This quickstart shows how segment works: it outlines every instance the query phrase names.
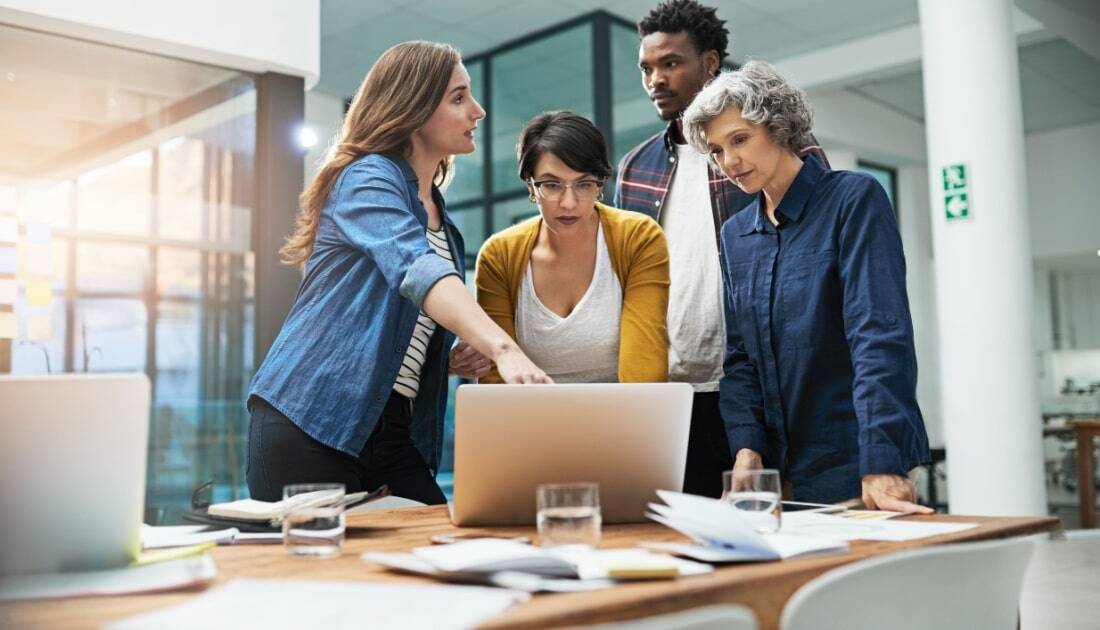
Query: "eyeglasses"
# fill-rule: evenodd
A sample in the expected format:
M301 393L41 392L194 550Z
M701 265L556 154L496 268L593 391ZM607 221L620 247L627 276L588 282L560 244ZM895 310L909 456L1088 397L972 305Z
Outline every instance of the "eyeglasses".
M571 188L578 201L590 201L597 198L601 192L603 183L597 180L586 179L569 184L554 180L547 180L539 181L529 180L530 185L534 187L542 198L548 201L558 201L564 196L566 189Z

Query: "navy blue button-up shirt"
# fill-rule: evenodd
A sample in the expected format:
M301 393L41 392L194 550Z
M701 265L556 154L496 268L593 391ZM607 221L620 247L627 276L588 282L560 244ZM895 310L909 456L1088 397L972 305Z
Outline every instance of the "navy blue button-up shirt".
M732 452L748 447L762 455L766 467L777 467L792 484L796 500L831 502L860 497L863 474L906 474L911 467L929 461L927 437L915 394L917 369L905 279L905 262L894 213L882 187L869 175L847 171L827 171L814 157L808 157L777 209L778 229L764 215L762 195L724 224L721 233L726 294L727 350L720 390L721 409Z
M425 234L429 216L418 198L418 178L406 160L371 153L351 163L341 172L320 215L316 238L297 297L269 353L252 380L250 394L266 400L315 440L356 457L360 454L386 405L411 338L423 300L435 283L448 275L464 275L464 246L460 233L445 210L437 189L432 191L441 212L454 263L447 261L432 250ZM456 337L440 325L430 340L410 429L414 443L432 470L439 469L447 394L447 352Z

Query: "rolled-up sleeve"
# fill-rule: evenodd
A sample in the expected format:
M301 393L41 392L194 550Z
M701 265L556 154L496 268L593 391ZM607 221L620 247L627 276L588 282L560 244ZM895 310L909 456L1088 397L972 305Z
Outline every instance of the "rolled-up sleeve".
M911 318L905 282L905 264L902 245L891 205L882 187L868 177L852 189L845 200L838 242L838 269L842 287L845 334L850 350L853 369L853 403L859 426L860 474L905 474L910 468L927 460L927 439L916 396L917 367Z
M419 307L434 284L448 275L459 275L453 264L433 252L427 240L424 226L413 213L405 188L405 177L399 168L382 156L370 156L349 166L332 194L336 200L332 207L332 219L347 242L371 258L390 286Z

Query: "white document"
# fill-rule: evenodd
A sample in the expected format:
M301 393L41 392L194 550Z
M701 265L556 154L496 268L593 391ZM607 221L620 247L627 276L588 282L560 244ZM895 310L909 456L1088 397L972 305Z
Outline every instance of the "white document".
M232 544L239 532L236 528L232 528L210 531L204 531L208 527L204 525L186 526L156 526L142 525L142 545L145 550L159 548L189 546L209 542L215 542L219 544Z
M541 592L579 592L606 588L616 585L612 579L594 579L586 580L548 577L517 571L502 571L490 573L466 572L445 572L438 569L428 562L410 553L374 552L365 552L360 557L365 561L375 563L396 571L428 576L454 582L474 584L483 584L532 593Z
M978 527L977 523L884 520L873 521L857 520L831 515L808 513L794 513L782 517L782 532L793 534L823 536L843 540L907 541L932 536L958 532Z
M633 548L622 549L566 550L555 552L575 566L579 579L599 579L636 574L638 578L618 577L618 579L655 579L662 573L666 573L665 577L684 577L712 573L714 569L709 565L671 557L664 554L655 554L645 549ZM671 572L675 575L666 575Z
M516 541L485 538L444 545L437 545L415 548L411 554L427 562L442 572L474 572L519 571L541 575L563 577L576 577L576 569L571 563L545 549Z
M105 626L111 630L169 630L261 628L265 630L301 630L307 628L323 628L327 630L374 629L462 629L474 627L529 598L529 594L497 588L447 585L443 586L428 585L280 580L238 579L181 604L150 613L136 616Z
M142 540L143 548L147 550L160 548L190 546L207 542L215 542L220 545L239 544L258 544L281 543L283 538L281 532L241 532L236 528L231 528L209 531L203 531L208 527L204 525L184 526L153 526L143 525L142 534Z
M142 566L99 571L13 576L0 577L0 601L96 595L115 595L166 590L193 586L213 580L217 573L216 566L208 554L199 556L176 559Z
M658 489L658 494L667 505L650 504L649 517L692 538L697 544L649 543L645 546L708 562L738 562L776 560L806 555L846 551L849 545L841 539L805 533L784 531L774 534L759 534L740 514L738 510L720 500Z
M643 549L620 549L590 550L541 548L509 540L491 539L479 539L452 544L417 548L411 553L366 552L362 559L400 571L421 574L455 581L492 584L530 591L576 591L611 586L617 580L667 578L705 574L714 571L711 566L649 552Z

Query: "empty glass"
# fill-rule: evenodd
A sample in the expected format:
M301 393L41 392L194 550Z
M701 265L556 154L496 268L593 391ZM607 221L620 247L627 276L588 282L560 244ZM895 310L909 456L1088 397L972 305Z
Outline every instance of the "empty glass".
M781 489L779 471L772 469L757 469L753 470L735 469L723 473L723 486L724 490L722 499L738 510L741 514L757 531L766 533L779 531L781 519Z
M541 545L545 547L568 546L588 548L596 548L600 543L602 522L597 483L572 483L570 484L540 484L537 489L537 526Z
M290 484L284 487L283 500L286 506L282 521L284 546L291 555L297 556L325 558L339 556L344 539L346 526L344 505L345 485L337 483Z

